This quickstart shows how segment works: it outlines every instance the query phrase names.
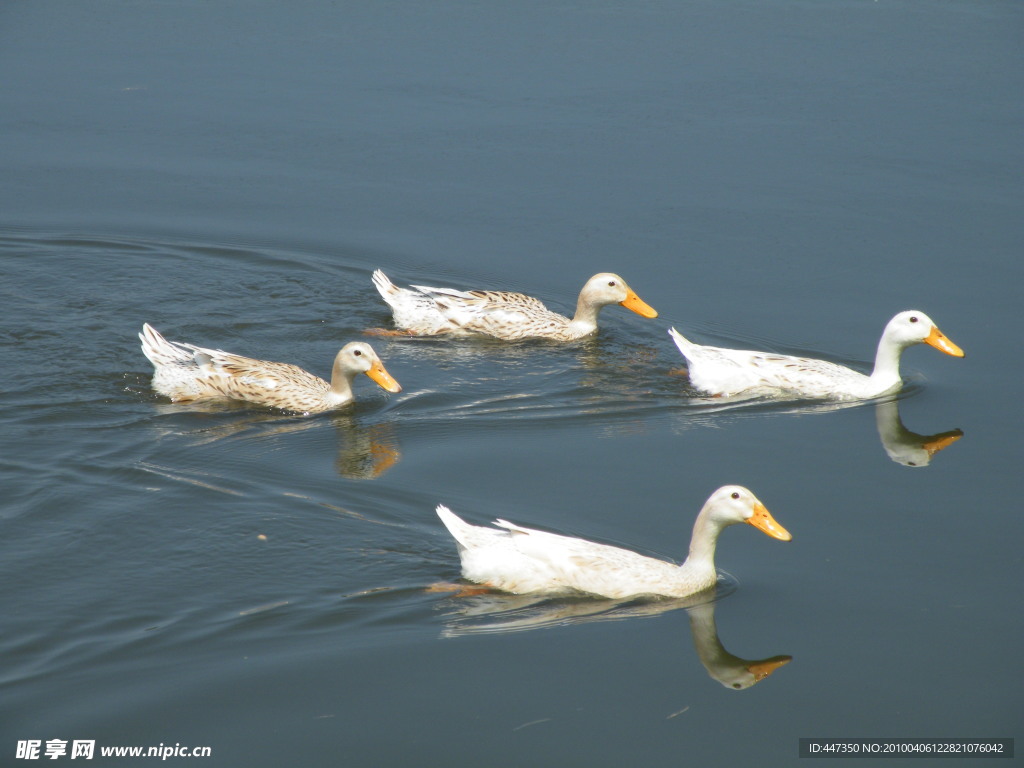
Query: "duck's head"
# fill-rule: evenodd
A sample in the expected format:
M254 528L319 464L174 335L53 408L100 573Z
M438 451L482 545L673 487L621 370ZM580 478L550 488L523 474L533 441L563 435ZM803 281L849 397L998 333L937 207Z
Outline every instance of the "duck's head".
M898 313L887 325L883 337L890 339L901 347L907 346L919 343L925 343L947 354L958 357L964 357L963 350L947 338L927 315L917 310L910 310Z
M657 317L657 311L643 301L639 297L620 276L613 273L599 273L590 278L584 286L580 294L580 301L595 307L601 307L617 303L644 317L651 318Z
M709 509L712 519L722 527L739 523L747 523L776 539L789 542L793 537L787 530L777 523L768 510L751 491L741 486L731 485L721 487L710 496L704 508Z
M389 392L396 393L402 389L398 382L387 372L379 358L371 346L364 342L350 342L343 347L337 355L335 365L345 372L349 378L363 372L382 388Z

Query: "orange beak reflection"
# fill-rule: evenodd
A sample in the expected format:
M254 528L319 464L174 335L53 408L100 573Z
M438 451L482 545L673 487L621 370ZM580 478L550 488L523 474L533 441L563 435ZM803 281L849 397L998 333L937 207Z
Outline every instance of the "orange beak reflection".
M747 667L748 672L754 675L756 682L760 682L779 668L787 664L792 660L792 656L777 656L763 661L751 663Z
M792 535L784 528L778 524L764 505L759 502L755 504L753 515L746 522L773 538L783 541L788 541L792 540Z
M924 341L931 346L947 354L958 357L964 357L965 354L961 348L949 340L938 328L933 326L928 336Z
M400 392L402 389L398 382L389 374L381 363L377 360L373 365L365 374L382 388L389 392L396 393Z
M624 307L646 318L654 318L658 316L657 311L647 304L633 291L629 291L627 298L619 303Z
M957 430L952 432L939 435L928 441L923 443L922 446L931 456L947 447L958 440L963 436L963 431Z

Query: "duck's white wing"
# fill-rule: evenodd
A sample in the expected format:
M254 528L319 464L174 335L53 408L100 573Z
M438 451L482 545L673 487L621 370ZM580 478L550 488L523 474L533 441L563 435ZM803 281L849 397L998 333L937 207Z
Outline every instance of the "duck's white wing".
M687 360L690 380L696 388L714 394L730 395L750 391L793 393L808 397L836 397L867 381L867 377L848 368L823 360L762 352L715 347L695 344L671 328L670 333L680 351Z
M538 570L548 574L555 587L611 597L624 597L637 594L662 592L681 577L679 567L675 564L612 546L523 527L498 519L494 524L511 531L511 542L515 549L537 565Z
M867 377L841 365L818 359L763 353L736 351L733 361L763 388L795 393L809 397L842 396L860 382L866 382Z

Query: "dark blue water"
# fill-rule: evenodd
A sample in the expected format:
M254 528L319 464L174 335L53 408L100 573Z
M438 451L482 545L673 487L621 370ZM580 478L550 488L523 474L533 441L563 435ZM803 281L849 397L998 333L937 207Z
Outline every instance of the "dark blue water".
M1024 238L1022 7L1004 2L413 4L102 2L9 3L0 8L0 581L0 764L16 764L19 741L94 740L97 766L148 762L99 756L100 746L209 745L208 765L795 765L800 737L1020 737L1022 609L1019 308ZM378 266L400 283L522 290L570 313L580 286L595 271L618 271L661 315L653 321L610 307L596 338L565 344L370 338L404 391L393 396L361 380L353 408L306 419L238 405L179 406L152 393L136 334L147 321L173 338L327 372L339 346L391 321L368 278ZM428 590L460 576L456 548L432 510L441 502L478 524L499 517L682 559L699 505L721 483L749 485L795 538L785 545L749 530L727 530L718 549L724 584L711 604L459 595ZM813 403L721 402L689 389L668 326L710 343L815 355L866 370L887 318L908 307L925 310L968 355L962 361L916 346L903 359L908 385L898 400L832 408ZM933 456L920 447L934 435L961 435ZM757 683L747 668L763 661L775 670Z

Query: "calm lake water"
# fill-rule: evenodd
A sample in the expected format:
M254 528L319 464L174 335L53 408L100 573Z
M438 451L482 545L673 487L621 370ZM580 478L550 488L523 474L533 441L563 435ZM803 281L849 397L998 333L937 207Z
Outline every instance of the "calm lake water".
M0 763L16 766L19 741L94 740L94 766L153 763L99 755L100 746L210 746L209 766L798 765L800 737L1012 737L1024 737L1020 310L1024 238L1022 4L1005 2L859 2L298 3L97 0L0 5L0 476ZM362 379L353 408L306 419L243 406L177 406L152 393L136 334L147 321L173 339L299 364L325 376L339 346L391 321L369 278L378 266L400 283L523 290L568 313L587 276L617 270L661 316L653 321L610 307L596 338L565 345L422 339L370 339L404 392L391 396ZM452 596L428 588L459 577L457 550L432 510L441 502L478 524L499 517L682 559L699 506L721 483L747 484L795 536L788 545L733 527L718 547L722 586L715 602L689 603ZM833 408L808 403L719 402L690 390L667 327L711 343L810 354L867 369L884 322L906 308L925 310L967 354L962 361L916 346L903 357L908 385L898 400ZM920 445L945 432L962 436L932 456ZM756 683L748 667L768 660L776 670Z

